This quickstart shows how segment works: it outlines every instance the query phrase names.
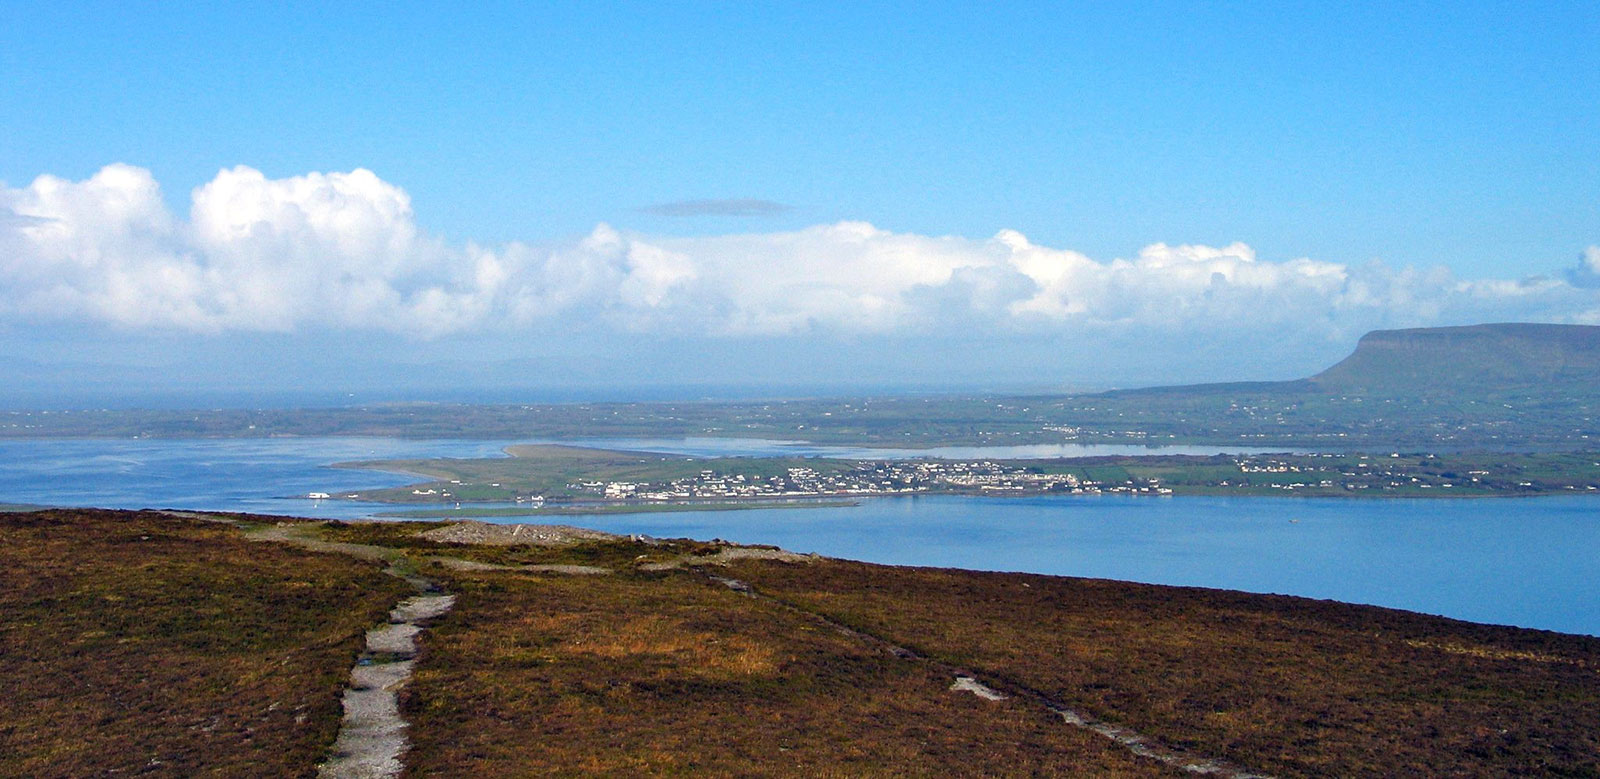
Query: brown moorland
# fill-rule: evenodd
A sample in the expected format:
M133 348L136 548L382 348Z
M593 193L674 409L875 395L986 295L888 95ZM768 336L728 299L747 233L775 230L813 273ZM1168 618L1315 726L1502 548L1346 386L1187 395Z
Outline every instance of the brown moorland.
M950 669L964 669L1023 700L1032 695L1143 733L1162 744L1283 776L1383 776L1431 774L1595 776L1600 770L1600 649L1597 638L1464 622L1402 611L1290 597L1058 577L880 566L846 561L747 561L650 574L636 567L682 553L704 556L718 548L705 542L614 542L460 550L465 555L505 565L564 562L611 566L617 574L583 580L509 573L448 574L461 594L457 613L426 640L428 662L410 694L411 710L426 726L416 766L512 774L518 765L585 767L599 771L778 773L834 768L845 773L917 773L952 753L993 756L964 766L974 773L1095 773L1113 768L1083 762L1082 743L1038 741L964 713L974 737L948 752L919 752L879 718L859 718L852 709L889 695L900 715L931 723L956 704L993 717L1020 717L1021 712L949 693ZM422 552L444 549L402 525L352 526L341 532ZM731 645L782 661L744 678L729 671ZM882 647L908 647L926 661L891 661ZM730 577L754 586L754 599L730 591L716 577ZM860 753L820 747L841 732ZM1058 717L1031 720L1046 732L1065 729ZM853 638L828 628L831 623L863 634ZM538 741L538 758L519 746Z
M1139 776L1173 775L1180 772L1135 756L1095 734L1066 726L1042 708L987 701L950 687L955 678L928 664L906 661L771 601L747 597L691 571L573 577L502 573L456 574L449 587L459 594L455 612L425 636L423 665L404 695L415 747L407 761L414 776L507 776L561 774L642 775L679 774L829 776L960 774Z
M1499 775L1600 776L1600 638L1483 625L1400 611L1292 597L1044 576L890 567L835 561L803 565L752 561L735 563L729 572L763 593L871 634L882 635L931 658L971 667L999 684L1032 689L1075 709L1145 732L1166 743L1228 758L1256 770L1292 776Z
M417 675L401 694L414 748L405 758L409 775L650 774L777 775L1159 775L1180 772L1052 715L1046 701L1138 731L1159 744L1281 776L1500 775L1600 776L1600 639L1481 625L1397 611L1296 598L1044 576L890 567L838 561L727 560L726 544L609 539L493 547L438 542L419 536L440 523L304 523L285 533L381 547L459 596L454 610L422 635ZM178 775L307 775L325 754L338 723L338 695L366 627L411 590L369 562L246 540L240 528L146 513L73 511L0 516L0 651L0 775L61 776L122 772ZM443 565L443 557L497 566L598 565L611 574L582 576ZM996 702L950 687L959 672L1013 696Z
M310 776L334 737L341 715L339 695L367 627L381 620L389 607L411 589L403 581L380 573L380 566L342 555L308 553L287 546L249 541L236 527L155 513L75 510L0 514L0 738L0 776L67 777L127 774L178 776Z
M932 721L954 704L993 716L1020 713L948 691L948 668L965 668L999 689L1043 699L1136 730L1163 744L1283 776L1502 775L1600 776L1600 638L1470 623L1401 611L1302 598L1060 577L882 566L831 560L800 563L753 560L664 574L636 570L676 554L708 555L717 545L684 541L640 543L620 539L590 544L459 549L465 555L500 564L575 562L611 566L618 575L580 580L501 573L453 574L462 597L452 621L427 640L428 663L409 699L416 716L428 723L417 766L490 773L515 772L526 759L610 771L816 771L827 765L846 773L919 773L917 753L876 719L852 720L849 708L888 694L903 715ZM965 743L967 753L995 756L948 771L1093 774L1081 754L1084 744L1017 740L1018 731L974 725L968 732L994 732L1003 746L979 737ZM780 683L724 675L705 683L713 646L735 638L795 663ZM334 532L423 552L445 550L403 524L349 526ZM829 764L826 749L798 746L840 724L863 754L893 755L893 759ZM878 686L830 681L851 676L857 650L888 669L868 674ZM773 751L756 712L797 727ZM884 645L904 646L927 660L888 662ZM740 597L712 577L733 578L751 585L756 597ZM532 741L565 757L530 757L516 745ZM829 622L878 639L877 647L828 629ZM887 680L896 674L923 675L925 688ZM1033 720L1048 732L1065 728L1058 718ZM565 707L588 712L587 718L552 716ZM748 744L768 744L767 750L737 751ZM655 643L638 639L646 623Z

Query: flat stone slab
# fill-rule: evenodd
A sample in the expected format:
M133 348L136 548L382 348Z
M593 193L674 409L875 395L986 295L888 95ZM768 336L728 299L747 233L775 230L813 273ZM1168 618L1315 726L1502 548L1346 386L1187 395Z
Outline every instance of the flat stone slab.
M383 625L366 631L366 650L371 653L379 653L405 655L413 654L417 651L414 637L423 630L419 626L409 623Z
M390 612L390 621L398 623L405 622L418 622L439 617L448 612L455 603L455 595L419 595L404 600Z
M1010 697L979 682L971 677L959 676L949 688L954 691L963 691L970 692L980 698L992 701L1004 700Z

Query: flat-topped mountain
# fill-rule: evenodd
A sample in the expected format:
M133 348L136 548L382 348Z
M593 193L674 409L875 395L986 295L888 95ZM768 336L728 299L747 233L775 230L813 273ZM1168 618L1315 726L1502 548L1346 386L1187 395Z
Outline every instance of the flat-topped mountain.
M1432 394L1537 388L1546 392L1572 389L1591 393L1600 381L1600 326L1503 323L1472 326L1373 331L1360 339L1354 354L1308 380L1318 388L1340 393L1403 394Z
M1465 326L1371 331L1361 338L1353 354L1314 376L1296 380L1170 385L1111 391L1101 397L1159 397L1179 395L1193 398L1346 395L1375 395L1388 397L1447 396L1482 399L1508 393L1549 397L1563 394L1588 396L1600 390L1600 326L1517 323L1502 323Z
M1148 438L1216 443L1245 441L1275 446L1400 447L1536 451L1593 448L1600 439L1600 326L1503 323L1467 326L1373 331L1362 338L1352 355L1312 377L1291 381L1222 383L1120 390L1058 404L1064 410L1073 408L1069 424L1081 430L1117 427L1138 431Z

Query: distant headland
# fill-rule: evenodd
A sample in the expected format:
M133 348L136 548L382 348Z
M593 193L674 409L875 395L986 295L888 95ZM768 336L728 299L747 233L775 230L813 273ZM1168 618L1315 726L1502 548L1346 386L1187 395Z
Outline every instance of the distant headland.
M605 437L735 437L915 448L945 445L1103 444L1154 446L1172 444L1273 447L1305 451L1574 451L1595 448L1600 429L1600 326L1503 323L1455 327L1375 331L1363 336L1350 356L1314 376L1289 381L1201 384L1061 395L971 394L729 401L471 405L461 404L388 404L291 410L269 409L15 411L0 418L0 438L75 437L193 438L338 435L566 441Z

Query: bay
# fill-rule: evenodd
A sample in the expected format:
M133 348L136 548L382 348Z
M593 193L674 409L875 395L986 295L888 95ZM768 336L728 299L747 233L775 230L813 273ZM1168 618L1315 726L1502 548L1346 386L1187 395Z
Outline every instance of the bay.
M311 500L300 497L314 491L336 494L354 489L397 486L417 480L402 474L328 468L329 464L356 460L503 456L503 441L434 440L346 437L247 439L65 439L0 441L0 502L135 509L144 508L198 509L338 518L369 517L377 505Z
M1205 497L1062 496L989 498L924 496L870 499L851 509L790 509L771 511L612 515L581 518L584 525L611 532L726 539L880 563L1039 573L1286 594L1386 606L1474 621L1600 635L1600 499L1589 496L1458 499L1227 498Z
M583 516L559 520L615 532L668 537L719 538L881 563L1017 571L1290 594L1388 606L1482 622L1600 635L1600 498L1578 496L1514 499L1367 499L1066 496L999 498L923 496L866 500L856 507ZM295 438L291 439L0 441L0 502L133 508L201 509L336 518L364 517L391 506L293 496L398 485L416 480L405 475L327 468L329 463L365 459L498 456L506 441L420 441L373 438ZM722 439L675 441L597 439L580 443L704 455L788 453L848 457L881 457L866 450ZM991 451L964 457L1002 457Z

